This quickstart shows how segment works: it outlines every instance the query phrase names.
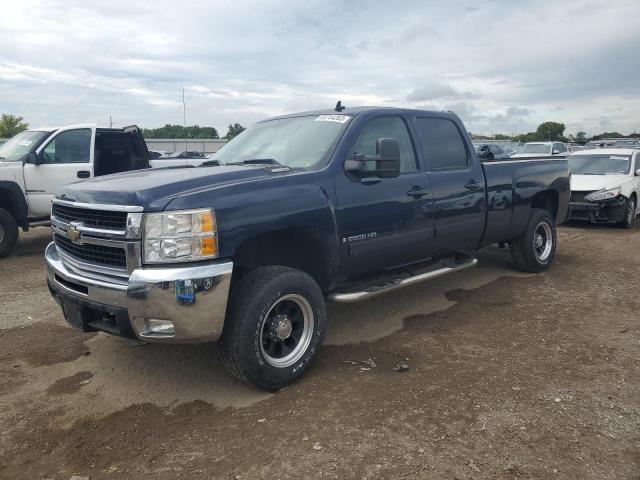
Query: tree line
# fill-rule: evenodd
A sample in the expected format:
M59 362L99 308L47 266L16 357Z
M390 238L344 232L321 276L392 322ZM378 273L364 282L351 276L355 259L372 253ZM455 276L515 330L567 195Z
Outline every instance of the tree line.
M576 135L570 134L566 136L564 133L566 128L564 123L547 121L540 124L535 131L513 136L496 133L492 138L496 140L506 140L525 143L527 142L554 141L569 142L586 143L592 140L598 140L606 138L640 138L640 133L633 132L628 135L624 135L618 132L605 132L589 137L586 132L580 131ZM485 137L469 133L472 139L481 139Z
M547 121L540 124L535 131L523 134L512 136L496 133L492 138L496 140L510 140L515 142L554 141L585 143L592 140L598 140L606 138L623 138L627 137L640 138L640 133L635 132L625 135L618 132L604 132L588 137L586 133L581 131L574 135L565 136L565 123ZM202 127L197 125L187 126L167 124L162 127L150 129L143 129L144 138L171 139L219 139L219 133L215 127ZM3 113L0 118L0 138L9 138L22 131L28 129L28 123L24 122L23 117ZM224 139L230 140L246 129L239 122L229 125ZM468 132L472 139L488 139L486 137Z
M145 129L142 130L145 138L170 139L216 139L220 138L218 131L215 127L201 127L197 125L187 126L167 124L161 128ZM0 138L9 138L29 128L29 124L24 121L23 117L3 113L0 117ZM223 138L230 140L246 129L239 123L229 124L226 135Z

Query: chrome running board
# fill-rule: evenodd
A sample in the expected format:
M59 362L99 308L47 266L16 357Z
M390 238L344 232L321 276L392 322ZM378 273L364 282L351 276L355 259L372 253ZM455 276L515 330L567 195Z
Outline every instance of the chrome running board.
M450 265L440 266L442 263L436 268L418 273L416 272L409 276L399 276L393 277L389 280L379 284L372 284L357 291L339 292L335 292L328 295L328 299L335 302L346 303L351 303L360 301L401 288L444 275L468 268L477 264L478 259L466 254L460 254L456 257L452 257L453 262Z

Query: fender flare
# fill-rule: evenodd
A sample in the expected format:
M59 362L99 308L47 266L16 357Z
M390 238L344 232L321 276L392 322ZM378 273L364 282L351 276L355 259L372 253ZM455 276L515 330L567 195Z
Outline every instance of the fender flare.
M12 213L18 225L23 228L28 228L28 207L24 193L16 182L8 181L0 181L0 200L3 197L7 197L9 201L8 205L0 201L0 208L4 208L11 213Z

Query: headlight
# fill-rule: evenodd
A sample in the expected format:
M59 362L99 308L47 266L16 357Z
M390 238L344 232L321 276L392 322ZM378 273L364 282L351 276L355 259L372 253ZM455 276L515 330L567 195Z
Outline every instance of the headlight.
M616 187L611 189L606 189L591 193L592 194L585 195L585 200L594 202L610 200L619 196L621 192L621 187Z
M144 224L143 243L144 263L167 263L193 261L216 257L218 253L216 223L214 212L210 209L202 209L200 210L178 211L146 214Z

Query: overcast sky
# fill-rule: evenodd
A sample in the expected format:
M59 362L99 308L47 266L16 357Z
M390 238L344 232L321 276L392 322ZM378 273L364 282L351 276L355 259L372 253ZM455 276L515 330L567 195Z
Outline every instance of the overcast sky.
M0 111L23 116L32 126L90 122L107 125L112 114L115 127L134 123L147 128L182 122L182 87L186 90L187 124L214 125L224 135L229 122L248 124L266 117L287 112L332 107L339 98L347 105L403 106L456 111L472 132L527 132L544 120L565 122L567 133L640 130L640 0L574 1L342 1L324 0L301 2L271 0L222 2L181 0L173 1L3 0L0 10Z

